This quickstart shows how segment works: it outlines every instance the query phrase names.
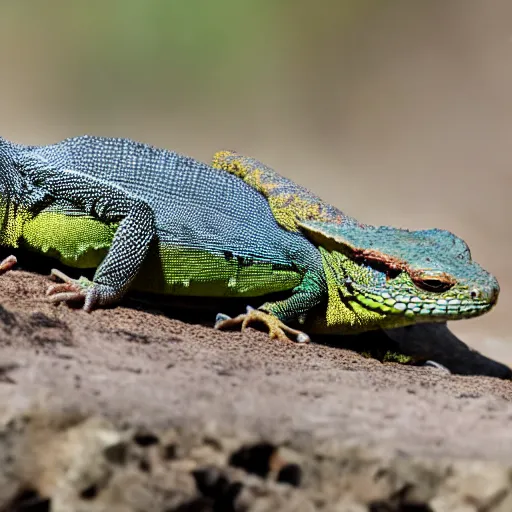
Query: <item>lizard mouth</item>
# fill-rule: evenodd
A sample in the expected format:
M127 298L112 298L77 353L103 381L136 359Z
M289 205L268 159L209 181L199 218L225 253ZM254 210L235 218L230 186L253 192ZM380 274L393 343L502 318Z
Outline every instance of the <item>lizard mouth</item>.
M470 299L444 298L435 299L431 298L409 297L401 295L392 296L389 292L381 295L365 294L358 293L354 296L358 302L374 312L392 315L399 315L407 318L414 319L448 320L457 318L468 318L478 316L488 311L494 306L495 302L490 302L486 300Z

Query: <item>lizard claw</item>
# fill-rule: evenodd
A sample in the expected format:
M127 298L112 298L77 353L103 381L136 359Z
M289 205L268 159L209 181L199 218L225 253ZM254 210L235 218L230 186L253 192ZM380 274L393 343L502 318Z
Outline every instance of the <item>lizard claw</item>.
M289 327L273 315L257 309L247 306L246 314L241 314L233 318L221 313L217 314L214 329L224 329L241 326L242 333L252 322L263 323L268 329L269 335L271 339L277 339L280 341L290 341L291 339L299 343L305 343L310 341L309 336L303 332Z
M426 360L422 365L422 366L427 367L432 367L447 373L451 374L452 372L445 366L433 360Z
M17 260L15 256L14 255L10 255L0 262L0 274L2 274L12 269L17 262Z

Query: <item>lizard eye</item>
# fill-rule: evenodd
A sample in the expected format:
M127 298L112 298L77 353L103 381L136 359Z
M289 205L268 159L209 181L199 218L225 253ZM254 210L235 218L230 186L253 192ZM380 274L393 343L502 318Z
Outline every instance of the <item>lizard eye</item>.
M440 293L448 290L453 287L453 282L435 278L426 278L424 279L416 279L415 284L420 288L426 291L435 292Z

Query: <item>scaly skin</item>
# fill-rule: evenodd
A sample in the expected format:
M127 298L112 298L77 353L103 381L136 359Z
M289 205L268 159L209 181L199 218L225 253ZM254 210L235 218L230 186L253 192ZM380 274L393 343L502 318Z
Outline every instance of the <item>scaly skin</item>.
M20 146L0 138L0 243L5 246L23 248L55 258L68 266L97 269L92 281L64 279L65 283L49 287L49 299L56 302L82 300L86 311L118 301L129 289L152 293L212 297L257 297L275 292L293 291L288 298L281 321L291 321L321 302L325 295L321 256L316 247L299 233L292 233L281 228L261 195L236 177L185 156L125 139L111 139L85 136L66 140L50 146Z
M499 287L495 278L472 260L468 246L464 241L448 231L437 229L414 231L389 227L376 227L360 223L320 199L305 189L288 180L258 161L229 151L221 151L214 156L213 165L238 176L266 197L278 223L290 231L300 231L317 245L322 255L328 290L327 309L307 318L307 326L311 332L349 333L378 328L392 328L423 322L440 322L478 316L490 310L497 301ZM262 308L279 315L279 304L266 304Z
M56 302L83 301L86 311L119 301L130 289L161 295L256 298L279 292L281 297L233 319L220 317L216 327L245 326L253 322L266 323L273 338L307 341L307 335L290 325L312 332L348 333L425 322L443 321L480 315L494 306L500 289L494 277L472 261L467 245L453 234L442 230L411 231L364 225L257 161L224 151L215 156L214 168L180 154L128 140L84 136L65 140L49 146L21 146L0 138L0 244L50 256L71 267L96 269L93 279L72 280L60 272L53 273L65 282L49 287L49 299ZM13 266L13 258L0 262L0 273Z

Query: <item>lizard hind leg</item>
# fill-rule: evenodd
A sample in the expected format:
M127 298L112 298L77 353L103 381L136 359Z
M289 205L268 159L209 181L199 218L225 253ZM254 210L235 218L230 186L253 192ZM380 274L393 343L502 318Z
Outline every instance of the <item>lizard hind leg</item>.
M264 324L268 329L269 335L271 339L277 339L280 341L288 341L292 340L302 344L310 341L309 336L303 332L289 327L272 314L247 306L246 313L237 316L233 318L223 314L219 313L216 318L215 329L223 330L240 326L242 332L252 323L257 323Z

